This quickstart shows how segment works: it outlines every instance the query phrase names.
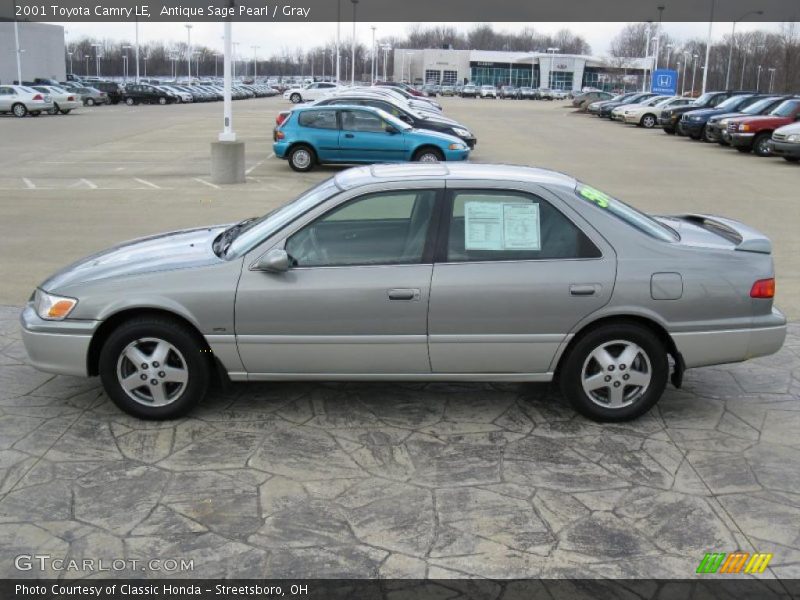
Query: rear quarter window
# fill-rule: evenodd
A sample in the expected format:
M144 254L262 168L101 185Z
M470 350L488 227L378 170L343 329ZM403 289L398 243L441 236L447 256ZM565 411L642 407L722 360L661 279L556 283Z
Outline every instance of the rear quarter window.
M301 112L298 117L298 125L305 127L323 129L336 129L338 128L335 111L331 110L319 111L310 110Z

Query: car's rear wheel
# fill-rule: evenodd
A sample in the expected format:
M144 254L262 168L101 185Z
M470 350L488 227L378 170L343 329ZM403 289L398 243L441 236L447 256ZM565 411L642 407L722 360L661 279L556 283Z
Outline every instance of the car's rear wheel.
M299 93L297 93L291 94L290 99L291 103L297 104L301 102L302 98Z
M645 414L661 397L666 386L669 370L667 351L662 341L646 327L631 323L620 323L601 326L580 337L564 359L559 374L562 393L577 411L592 420L609 422L630 420Z
M66 115L70 114L70 113L72 109L62 109L60 110L61 114Z
M142 317L126 322L113 331L103 345L99 359L99 374L106 392L114 403L124 411L139 418L160 420L174 418L183 414L200 401L206 394L209 382L209 364L205 344L200 337L187 327L176 321L160 317Z
M58 114L59 110L60 110L58 104L56 103L55 102L53 108L47 110L48 115L54 115Z
M416 162L431 163L440 162L444 160L444 155L439 149L431 147L425 147L416 151L412 160Z
M167 99L164 97L159 97L158 102L160 105L164 105L167 104Z
M125 99L125 104L128 106L133 106L135 102L133 98L129 97Z
M768 143L771 137L771 133L764 132L759 134L754 138L753 145L753 150L757 156L762 157L766 157L771 155Z
M784 156L783 159L789 162L796 162L800 161L800 157L788 156Z
M316 161L316 157L313 149L305 145L298 145L291 149L289 156L289 164L292 169L299 172L306 172L312 170Z
M674 129L672 128L663 128L664 132L670 135L674 135L676 133Z
M86 105L89 106L94 106L95 104L95 100L92 98L88 98L86 101Z
M17 103L12 106L12 113L17 117L21 118L27 115L28 111L25 105L20 103Z
M651 114L647 114L642 117L640 122L641 126L648 129L653 128L656 124L656 117Z
M30 112L30 114L32 117L36 117L40 116L41 112L42 111L34 111Z

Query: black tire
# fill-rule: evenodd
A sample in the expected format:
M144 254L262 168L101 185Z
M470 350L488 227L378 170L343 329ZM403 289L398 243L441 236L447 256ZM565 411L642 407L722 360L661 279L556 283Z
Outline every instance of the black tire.
M768 147L767 143L771 137L771 132L762 132L755 136L753 143L753 150L756 155L760 157L766 157L771 156L771 152Z
M163 97L159 97L158 102L158 104L162 105L166 105L167 103L167 98Z
M92 98L87 98L85 102L86 105L89 106L93 106L96 104L94 99Z
M742 153L750 153L752 149L750 146L735 146L736 150Z
M130 97L129 97L125 99L125 104L128 106L132 106L136 103L135 102L134 98Z
M30 114L32 117L36 117L40 116L41 112L42 111L34 111L30 112Z
M675 135L676 131L672 128L663 128L664 132L670 135Z
M715 142L716 140L711 138L710 135L709 129L706 127L704 127L702 133L702 139L704 142L711 143Z
M28 113L27 107L21 103L17 103L13 105L11 110L14 115L19 118L25 117Z
M317 158L313 149L309 146L301 144L292 148L289 153L288 160L290 166L294 171L301 172L307 172L312 170L317 162Z
M580 336L564 358L559 369L559 380L562 393L577 412L592 420L603 422L618 422L638 418L650 410L661 397L665 389L669 373L668 355L663 342L650 329L637 324L624 322L599 326ZM617 360L623 353L613 354L618 349L630 348L635 354L634 363L611 364L607 370L601 370L599 362L592 357L593 352L602 348L607 350L607 355ZM602 382L592 398L584 389L583 381L588 372L590 377L602 376ZM619 407L611 407L606 405L615 388L623 396ZM642 377L644 373L649 379L644 388L624 382L632 377Z
M290 101L295 104L300 104L298 103L302 102L302 98L300 94L298 93L292 93L290 97Z
M139 317L123 323L110 334L101 348L99 360L99 375L106 392L114 403L125 412L141 419L158 420L172 419L184 414L204 398L208 389L210 377L209 354L205 343L199 335L179 322L165 317ZM165 373L163 364L145 362L147 370L141 369L142 364L134 367L128 358L123 358L126 349L145 340L156 340L165 342L173 348L166 360L168 368L186 373L186 382L181 384L166 382L151 387L149 377L158 377ZM174 393L175 397L162 406L148 405L146 399L152 387L163 387L164 393ZM123 371L132 368L131 376L145 375L142 386L128 393L119 381ZM143 342L138 348L143 349L156 342ZM144 396L144 399L135 400L132 396Z
M414 154L412 160L415 162L440 162L444 161L444 154L437 148L429 146L418 149Z
M66 115L70 114L70 113L72 109L62 109L60 111L62 115Z
M53 108L49 109L48 109L47 113L50 115L57 115L60 111L59 107L57 103L54 103L54 104Z
M783 159L789 162L796 162L800 161L800 157L790 156L784 156Z
M654 127L657 123L657 119L655 115L649 113L644 115L643 115L640 121L640 125L645 128L650 129Z

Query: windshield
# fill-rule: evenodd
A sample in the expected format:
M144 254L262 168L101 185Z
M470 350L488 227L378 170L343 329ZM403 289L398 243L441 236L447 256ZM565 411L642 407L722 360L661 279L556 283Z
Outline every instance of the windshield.
M800 101L796 100L788 100L783 102L770 113L770 115L785 117L791 116L800 103Z
M730 109L734 108L738 105L744 100L744 96L734 96L729 98L721 103L716 107L719 109Z
M693 102L693 105L698 106L703 106L707 105L710 101L714 94L710 93L704 93Z
M245 225L231 244L226 256L231 257L236 257L240 256L262 241L288 224L295 219L339 192L333 177L331 177L290 202Z
M765 98L754 103L746 108L742 110L743 113L751 115L755 115L759 114L764 110L771 105L776 102L777 98L773 97L771 98Z
M576 190L578 197L603 210L641 231L659 240L670 242L675 241L679 238L676 232L647 215L620 201L596 189L584 184L579 183Z
M665 98L667 99L662 99L653 106L658 107L663 107L671 104L680 99L678 98Z

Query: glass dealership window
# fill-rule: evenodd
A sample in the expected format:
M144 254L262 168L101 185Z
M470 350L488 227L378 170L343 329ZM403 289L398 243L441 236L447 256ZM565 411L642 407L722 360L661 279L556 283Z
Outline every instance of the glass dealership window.
M425 69L425 83L439 84L441 79L441 72L438 70L433 70Z
M493 66L477 65L471 67L471 82L477 85L493 85L500 87L507 85L511 85L517 87L530 87L532 84L532 72L531 65L515 65L509 69L509 65L501 66Z
M565 71L555 71L550 73L550 82L549 86L551 89L566 90L572 90L573 72Z
M457 83L458 79L457 71L448 70L444 70L442 77L442 85L453 85Z

